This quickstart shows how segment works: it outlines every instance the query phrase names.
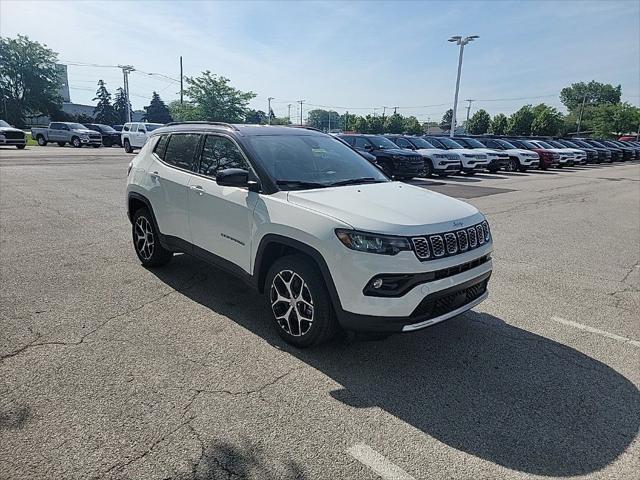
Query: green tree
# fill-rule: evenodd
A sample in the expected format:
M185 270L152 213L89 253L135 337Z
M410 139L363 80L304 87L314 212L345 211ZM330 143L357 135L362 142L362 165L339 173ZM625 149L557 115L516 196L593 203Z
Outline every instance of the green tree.
M205 119L202 113L198 107L189 102L182 103L177 100L170 103L168 107L172 117L176 121L197 121Z
M160 123L164 124L172 122L173 120L172 116L168 108L164 102L160 97L159 94L154 91L149 106L144 107L146 113L143 117L143 120L154 123Z
M291 123L288 117L274 117L271 122L271 125L290 125Z
M342 124L340 115L336 112L322 109L315 109L308 112L306 125L311 127L326 131L340 128Z
M116 123L118 119L118 117L111 103L111 95L107 90L104 82L101 78L98 82L98 89L96 92L96 97L92 99L94 101L98 100L98 104L94 109L94 114L95 122L108 125L112 125Z
M404 133L405 129L405 120L403 116L397 113L395 113L390 116L385 118L384 125L384 130L386 133L399 134Z
M554 108L544 104L540 104L533 108L534 118L531 124L531 135L548 135L552 136L557 135L561 132L563 124L563 115Z
M605 84L594 81L588 83L580 82L572 84L568 87L563 88L560 93L560 98L562 102L569 111L576 114L580 109L584 98L586 105L615 104L620 103L621 95L621 84L616 87L610 84Z
M405 121L404 129L408 134L415 135L420 135L424 134L423 126L422 125L415 116L408 116Z
M6 121L19 127L23 127L27 116L34 115L48 115L60 109L62 101L59 92L61 81L56 67L57 53L39 43L31 41L27 36L18 35L15 39L0 37L0 112Z
M116 115L116 123L122 124L127 122L127 101L124 89L120 87L117 89L115 99L113 104L113 108ZM131 105L129 101L129 112L134 111L133 110Z
M267 116L264 111L260 110L249 109L246 114L245 119L245 123L250 124L267 124Z
M501 113L494 116L492 120L489 129L489 133L497 135L503 135L507 132L508 118L503 114Z
M640 123L640 109L625 102L613 105L602 105L596 108L594 115L594 135L601 137L617 137L626 133L636 132Z
M531 105L525 105L511 115L508 120L507 129L507 133L511 135L531 135L531 125L534 119L534 113Z
M384 120L382 117L370 115L366 115L367 129L367 133L375 134L379 134L384 133Z
M368 133L369 129L368 123L366 118L361 116L356 116L358 117L354 117L355 119L352 123L352 128L355 132L360 133Z
M478 109L469 120L466 126L467 132L473 134L483 134L488 132L491 122L491 118L489 114L483 109Z
M439 126L443 130L449 131L450 130L453 113L453 109L448 109L443 116Z
M237 123L241 123L245 118L248 110L247 106L250 100L257 95L252 92L243 92L229 85L230 80L224 77L213 74L209 71L204 71L200 77L186 77L187 87L185 91L186 95L202 116L204 120Z

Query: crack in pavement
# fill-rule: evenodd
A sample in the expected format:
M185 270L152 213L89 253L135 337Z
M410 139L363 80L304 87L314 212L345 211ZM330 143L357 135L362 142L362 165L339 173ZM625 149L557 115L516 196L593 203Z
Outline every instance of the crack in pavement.
M183 286L178 289L175 289L145 302L138 306L113 315L109 317L93 329L85 334L77 341L70 341L66 342L62 341L56 341L38 342L39 337L17 349L7 354L0 355L0 362L18 355L23 352L35 347L55 345L66 346L76 346L85 343L85 339L92 335L101 329L114 319L130 314L142 309L146 306L159 301L173 294L182 292L184 287L196 276L194 275L184 282Z

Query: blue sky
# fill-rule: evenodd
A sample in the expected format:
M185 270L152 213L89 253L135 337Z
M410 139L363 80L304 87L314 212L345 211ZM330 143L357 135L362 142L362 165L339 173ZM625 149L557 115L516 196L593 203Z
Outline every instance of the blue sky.
M339 2L184 2L162 1L126 2L0 1L0 6L0 35L25 34L59 52L60 61L106 65L131 64L140 70L179 78L179 55L184 56L185 75L195 75L207 69L230 78L235 87L258 94L251 106L265 110L268 96L276 97L272 105L277 116L286 115L288 103L293 103L292 116L297 113L295 100L306 99L305 110L321 105L360 114L382 112L382 107L400 106L399 113L437 121L453 101L458 49L446 40L452 35L480 35L479 39L465 50L460 99L473 98L472 112L482 107L491 113L510 113L523 104L543 102L561 108L558 92L572 82L593 80L622 85L624 101L640 104L640 1L555 1ZM72 101L91 104L98 78L104 79L112 92L122 84L122 73L116 68L69 66ZM167 101L178 98L178 85L162 77L135 72L130 78L130 88L135 109L147 104L154 89ZM464 101L458 106L458 115L466 114Z

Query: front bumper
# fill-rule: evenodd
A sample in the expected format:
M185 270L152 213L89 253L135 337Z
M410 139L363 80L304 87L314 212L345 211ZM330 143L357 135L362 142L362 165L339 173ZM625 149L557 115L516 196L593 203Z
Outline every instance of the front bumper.
M0 145L11 146L22 145L26 145L26 137L21 139L4 138L0 138Z
M424 160L419 162L413 162L409 163L403 162L394 163L393 166L394 172L394 176L403 177L416 177L421 175L424 171Z
M406 332L413 331L428 327L458 315L472 308L485 300L488 296L487 286L491 275L491 269L466 281L435 292L424 297L410 315L403 317L387 317L375 315L361 315L343 311L339 313L338 318L341 325L348 330L364 332Z
M438 172L457 173L463 168L460 162L454 162L443 160L435 160L433 163L434 170Z
M509 158L501 158L499 159L491 159L486 167L487 169L492 170L497 170L508 167L509 162Z

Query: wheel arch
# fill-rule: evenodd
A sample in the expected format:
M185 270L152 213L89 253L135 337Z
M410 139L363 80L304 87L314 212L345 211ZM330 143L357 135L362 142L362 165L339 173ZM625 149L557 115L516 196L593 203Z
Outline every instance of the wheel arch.
M327 264L320 252L313 247L297 240L277 234L266 234L261 240L256 252L254 267L255 286L260 293L264 292L266 277L270 267L277 259L287 255L296 254L301 254L308 258L316 265L322 276L335 310L340 311L341 305L337 291Z

